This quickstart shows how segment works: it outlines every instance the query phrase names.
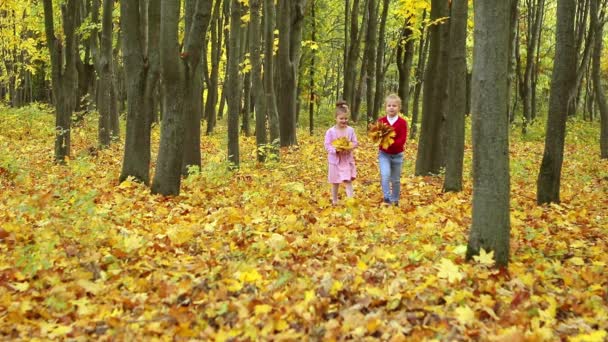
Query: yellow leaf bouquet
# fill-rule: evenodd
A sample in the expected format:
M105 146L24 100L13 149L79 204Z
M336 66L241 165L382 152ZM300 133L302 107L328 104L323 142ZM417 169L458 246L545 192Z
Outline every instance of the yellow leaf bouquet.
M393 128L385 123L381 122L379 122L370 125L368 135L373 141L377 143L384 149L388 148L389 146L393 144L396 133Z
M336 150L336 152L350 151L354 148L354 144L346 137L341 137L332 141L332 145Z

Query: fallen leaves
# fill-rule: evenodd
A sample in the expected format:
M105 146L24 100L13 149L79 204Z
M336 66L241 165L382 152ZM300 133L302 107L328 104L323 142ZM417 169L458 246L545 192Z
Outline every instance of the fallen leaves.
M360 339L396 341L441 340L538 341L548 340L605 341L608 321L607 239L608 185L601 177L607 166L584 147L567 156L563 175L567 198L559 205L538 207L533 200L534 181L527 169L513 173L511 256L509 270L493 269L493 252L484 250L470 262L464 262L470 218L471 181L465 169L465 191L455 194L442 194L440 177L412 177L416 143L411 141L406 149L400 207L382 207L376 159L378 142L363 138L356 156L359 178L354 182L356 198L331 207L321 136L300 135L301 147L282 150L281 163L256 164L253 139L243 139L244 157L240 171L230 172L222 161L224 132L203 138L204 168L184 180L183 195L174 199L150 195L148 187L131 180L117 184L123 148L119 143L92 156L85 153L61 167L51 164L52 117L43 116L33 122L31 139L14 144L15 135L3 127L8 122L18 128L19 117L0 122L0 284L0 334L7 339L156 339L173 336L178 339L211 340L321 340ZM540 151L536 143L514 141L511 152L515 167L528 168ZM77 127L73 142L76 153L94 145L96 124Z
M394 141L394 137L396 136L396 132L394 131L393 127L382 122L377 122L370 125L368 131L368 135L372 141L378 144L381 148L385 149L392 145Z

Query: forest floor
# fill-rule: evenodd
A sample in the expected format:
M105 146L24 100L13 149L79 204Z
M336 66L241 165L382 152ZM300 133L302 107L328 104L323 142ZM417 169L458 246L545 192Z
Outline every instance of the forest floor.
M282 150L280 162L255 163L254 137L241 137L241 168L235 172L227 171L224 126L215 135L202 137L203 168L183 181L181 196L170 198L151 194L146 186L129 181L118 183L124 145L120 142L105 150L96 150L96 120L89 119L72 130L72 157L65 166L53 165L53 115L32 107L19 110L0 109L0 339L143 340L154 338L162 340L327 340L338 339L408 341L435 340L555 341L606 341L608 326L608 161L599 160L598 123L569 122L561 185L561 205L536 206L536 178L543 150L542 127L534 128L526 138L514 127L511 139L511 260L507 271L492 268L492 254L484 254L471 263L463 261L471 215L470 143L466 148L464 192L442 193L442 177L413 177L417 143L408 141L402 180L402 196L399 207L382 206L375 147L362 128L358 130L360 146L356 153L358 172L354 200L342 200L338 207L330 206L322 128L313 136L299 131L299 146ZM160 130L154 128L154 154Z

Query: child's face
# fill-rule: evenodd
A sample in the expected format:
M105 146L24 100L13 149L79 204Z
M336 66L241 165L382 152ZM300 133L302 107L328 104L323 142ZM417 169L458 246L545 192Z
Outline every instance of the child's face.
M394 100L388 100L385 105L385 109L388 116L392 117L396 116L399 112L400 108L398 101Z
M337 115L336 116L336 125L341 128L345 128L348 124L348 115L345 113L341 113Z

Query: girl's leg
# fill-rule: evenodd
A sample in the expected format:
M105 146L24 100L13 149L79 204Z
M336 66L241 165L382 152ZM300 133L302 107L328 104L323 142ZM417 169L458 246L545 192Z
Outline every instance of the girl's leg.
M353 197L354 194L352 182L343 182L345 183L346 193L347 197Z
M392 185L392 193L390 199L391 203L395 203L399 201L400 195L400 178L402 169L403 161L403 152L395 155L391 156L391 160L390 167L391 170L390 181Z
M338 200L338 194L339 184L334 184L332 183L331 193L332 197L332 204L337 204Z
M378 159L381 179L381 184L383 195L384 201L387 202L390 200L390 190L391 168L391 156L385 152L379 151Z

